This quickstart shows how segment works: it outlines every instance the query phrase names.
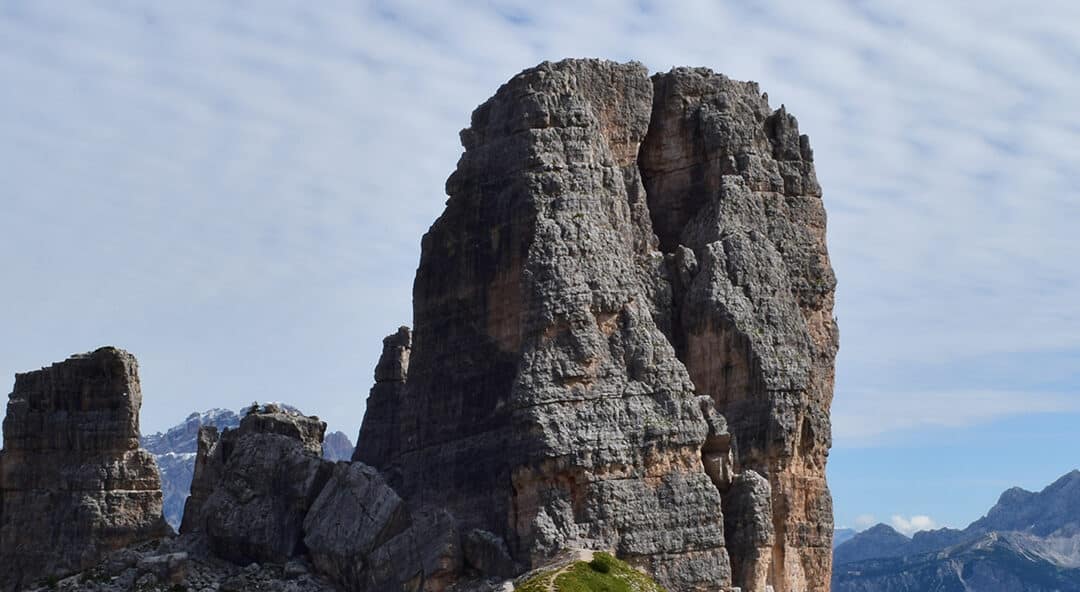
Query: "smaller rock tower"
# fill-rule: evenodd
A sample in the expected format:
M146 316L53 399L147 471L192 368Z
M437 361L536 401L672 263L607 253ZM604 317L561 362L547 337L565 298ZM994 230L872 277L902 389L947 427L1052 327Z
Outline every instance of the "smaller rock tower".
M137 361L130 353L111 347L104 347L37 371L17 374L3 424L4 447L0 455L0 590L18 590L40 578L77 571L95 564L106 552L166 534L169 528L163 519L160 477L153 456L139 447L139 417L141 398Z

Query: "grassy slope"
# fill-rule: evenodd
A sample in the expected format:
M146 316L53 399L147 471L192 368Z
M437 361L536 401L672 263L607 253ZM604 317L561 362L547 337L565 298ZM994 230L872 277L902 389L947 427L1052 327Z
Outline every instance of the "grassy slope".
M597 552L591 561L579 561L560 569L555 569L534 575L514 588L516 592L666 592L663 588L645 575L607 553Z

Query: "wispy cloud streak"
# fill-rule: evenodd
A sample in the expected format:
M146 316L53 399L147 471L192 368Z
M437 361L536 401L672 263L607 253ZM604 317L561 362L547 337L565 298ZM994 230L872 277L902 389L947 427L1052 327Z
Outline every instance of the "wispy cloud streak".
M119 342L141 355L147 384L146 425L158 429L195 407L245 404L257 393L297 402L355 431L381 336L409 318L409 296L420 236L443 207L443 181L461 153L456 136L472 108L515 72L540 60L579 55L641 60L655 71L690 63L761 82L774 103L786 103L812 138L830 217L830 244L840 283L837 312L843 332L836 403L838 446L869 436L850 419L879 418L872 431L902 431L933 423L941 399L994 410L966 415L968 424L1026 410L1005 401L1012 391L1033 392L1050 362L1033 364L996 390L968 386L977 370L934 388L908 389L903 382L921 369L962 358L970 370L1000 355L1080 351L1079 261L1080 177L1080 39L1074 33L1080 3L1045 1L1020 9L1006 0L919 5L902 2L553 2L325 2L149 4L119 1L82 4L11 2L0 7L0 161L5 162L4 212L0 219L0 266L18 285L0 294L7 338L0 347L0 374L10 374L104 342ZM1074 394L1029 397L1047 409L1073 408Z

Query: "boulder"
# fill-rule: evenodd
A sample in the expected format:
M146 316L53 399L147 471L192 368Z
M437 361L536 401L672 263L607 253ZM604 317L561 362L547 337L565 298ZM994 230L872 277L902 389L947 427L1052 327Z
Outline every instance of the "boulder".
M438 510L411 512L376 470L359 462L339 463L304 520L304 541L316 569L352 592L406 589L413 590L441 590L460 573L461 561L460 546L454 520L445 512Z
M325 422L295 413L271 408L249 413L236 430L226 430L214 442L212 427L200 432L199 456L181 532L205 534L209 548L215 555L237 563L264 562L284 563L303 550L303 521L309 508L329 478L334 463L320 458Z

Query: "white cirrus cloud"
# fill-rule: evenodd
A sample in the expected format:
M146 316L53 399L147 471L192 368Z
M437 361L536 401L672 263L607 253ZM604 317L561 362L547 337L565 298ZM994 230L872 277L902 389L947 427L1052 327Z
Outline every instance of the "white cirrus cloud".
M1025 411L1073 409L1074 394L1036 395L1014 405L1003 395L954 392L868 396L881 374L918 374L928 365L984 356L1080 350L1080 245L1074 230L1080 215L1080 129L1075 116L1080 99L1080 2L1037 0L1025 11L1006 0L937 3L821 1L812 3L711 1L614 3L607 0L327 2L221 3L144 3L106 0L90 3L0 2L0 161L5 165L0 265L19 287L0 293L6 339L0 345L0 377L105 343L127 346L144 361L144 429L162 429L194 409L245 405L255 393L291 399L350 433L358 427L382 336L410 320L410 291L420 237L444 206L444 181L462 152L457 137L471 110L513 74L542 60L590 56L643 62L654 71L699 64L740 79L758 80L776 108L785 103L811 137L829 216L829 243L838 278L837 311L843 336L837 375L837 439L839 444L929 425L967 425ZM1041 382L1044 363L1036 360L1007 390ZM977 363L958 383L980 374Z
M885 439L928 428L962 428L1010 416L1063 412L1080 412L1080 397L1072 394L981 390L898 392L873 391L845 394L834 406L832 416L834 439L839 447L856 447L875 445Z
M907 536L910 536L917 532L936 529L938 527L935 521L931 517L924 515L914 515L909 518L899 515L893 515L890 520L891 526L899 532Z
M861 514L855 518L855 525L857 530L864 530L877 524L877 518L872 514Z

